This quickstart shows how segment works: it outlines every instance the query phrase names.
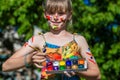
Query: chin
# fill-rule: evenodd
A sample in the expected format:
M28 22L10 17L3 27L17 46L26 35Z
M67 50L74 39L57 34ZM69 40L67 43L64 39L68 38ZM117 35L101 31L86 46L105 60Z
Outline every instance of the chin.
M56 31L60 30L60 28L53 29L52 27L52 29Z

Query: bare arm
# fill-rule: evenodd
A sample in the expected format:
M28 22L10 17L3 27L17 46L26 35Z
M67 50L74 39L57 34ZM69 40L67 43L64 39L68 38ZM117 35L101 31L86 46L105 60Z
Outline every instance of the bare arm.
M31 63L32 52L31 54L29 54L26 52L24 50L23 46L22 48L12 55L8 60L5 61L5 62L3 63L3 65L2 65L2 71L13 71L13 70L16 70L19 69L25 66L25 63L24 60L25 60L25 55L26 55L26 61L27 63ZM26 50L27 50L27 49ZM26 54L27 54L27 55Z
M31 63L31 59L33 54L31 53L35 50L31 48L28 44L29 43L25 43L25 45L23 45L23 47L17 51L8 59L3 63L2 68L3 71L11 71L16 70L25 66L25 57L26 57L26 61L27 63ZM33 43L32 41L30 45L34 47L36 47L35 43L35 39ZM32 38L29 40L34 40ZM25 56L25 55L26 55L27 56Z
M87 71L79 72L78 72L80 76L86 78L88 80L100 80L100 73L99 68L96 61L95 61L94 57L91 52L90 53L89 47L84 37L80 36L77 36L76 42L77 41L81 49L81 53L82 57L86 58L88 64L88 68Z

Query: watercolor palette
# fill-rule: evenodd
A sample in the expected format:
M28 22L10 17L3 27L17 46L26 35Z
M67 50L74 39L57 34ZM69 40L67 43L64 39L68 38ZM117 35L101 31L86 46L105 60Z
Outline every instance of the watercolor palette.
M46 72L49 73L63 73L63 71L69 71L67 72L72 71L76 72L79 71L83 71L87 70L87 61L83 58L79 58L81 59L71 59L63 60L55 61L57 60L53 61L46 61Z

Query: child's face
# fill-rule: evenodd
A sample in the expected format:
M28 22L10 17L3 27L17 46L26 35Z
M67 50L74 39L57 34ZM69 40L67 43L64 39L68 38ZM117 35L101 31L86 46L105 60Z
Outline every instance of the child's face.
M54 13L46 13L45 16L47 19L50 27L55 30L59 30L63 28L65 26L68 19L68 13L61 12L58 12Z

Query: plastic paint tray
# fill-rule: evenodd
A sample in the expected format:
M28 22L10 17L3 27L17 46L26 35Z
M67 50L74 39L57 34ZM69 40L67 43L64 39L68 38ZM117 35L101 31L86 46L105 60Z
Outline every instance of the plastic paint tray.
M53 61L46 61L46 72L49 73L63 73L65 71L69 72L74 71L74 72L83 71L87 70L87 63L86 59L82 58L78 59L71 59L63 60L55 61L57 60Z

